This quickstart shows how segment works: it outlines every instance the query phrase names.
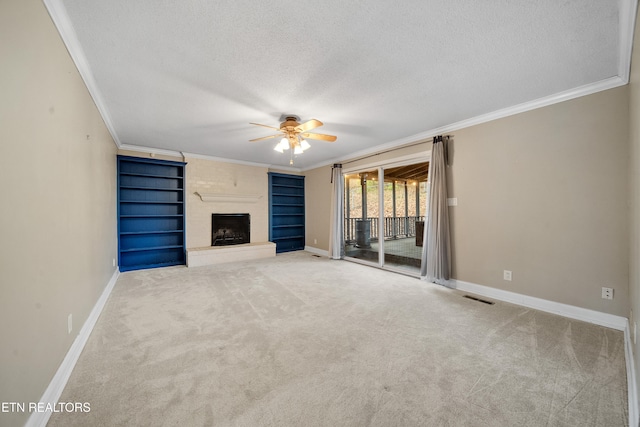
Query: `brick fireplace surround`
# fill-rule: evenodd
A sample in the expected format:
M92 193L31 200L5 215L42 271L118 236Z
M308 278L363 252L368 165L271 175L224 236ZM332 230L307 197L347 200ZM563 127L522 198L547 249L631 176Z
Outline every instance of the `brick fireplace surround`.
M276 245L268 240L268 168L251 165L233 164L194 157L187 157L186 177L187 227L187 266L192 267L250 260L275 256ZM212 220L212 213L249 213L251 218L250 243L226 246L211 246Z

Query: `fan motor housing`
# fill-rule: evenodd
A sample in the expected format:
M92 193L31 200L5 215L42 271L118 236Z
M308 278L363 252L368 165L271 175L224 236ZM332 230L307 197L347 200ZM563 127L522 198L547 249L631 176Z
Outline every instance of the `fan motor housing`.
M298 116L287 114L289 115L286 115L282 114L281 119L282 123L280 124L280 128L283 132L290 131L288 132L293 132L295 127L300 125L299 124L300 119Z
M300 122L300 117L294 114L292 114L282 113L279 119L280 122L290 121L291 120L295 121Z

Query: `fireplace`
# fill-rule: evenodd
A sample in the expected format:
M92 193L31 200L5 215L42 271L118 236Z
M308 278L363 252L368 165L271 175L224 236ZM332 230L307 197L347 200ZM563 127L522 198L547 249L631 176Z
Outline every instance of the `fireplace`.
M250 243L250 214L218 214L214 213L212 216L212 246L223 246Z

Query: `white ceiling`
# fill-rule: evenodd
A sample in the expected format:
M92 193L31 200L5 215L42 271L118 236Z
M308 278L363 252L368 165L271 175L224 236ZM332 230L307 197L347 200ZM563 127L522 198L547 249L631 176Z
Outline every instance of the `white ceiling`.
M288 166L290 156L272 151L277 139L250 144L247 140L271 134L270 130L249 125L252 121L277 127L282 113L294 113L304 121L315 117L325 123L317 132L338 135L335 143L311 141L312 148L295 159L295 167L303 170L344 157L414 141L455 128L627 83L636 0L490 0L409 0L405 2L324 0L227 1L83 0L44 0L118 145L125 148L129 146L176 151L278 166Z

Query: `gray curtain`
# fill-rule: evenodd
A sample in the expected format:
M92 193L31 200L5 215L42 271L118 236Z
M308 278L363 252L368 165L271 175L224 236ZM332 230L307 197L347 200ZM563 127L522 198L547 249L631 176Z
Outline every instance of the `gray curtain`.
M430 193L427 203L427 215L424 230L421 271L421 275L428 281L443 284L450 278L451 254L451 249L447 197L446 166L447 160L447 146L450 138L439 136L434 138L429 171Z
M329 257L333 259L340 259L344 256L343 239L343 225L344 181L342 175L342 164L334 164L332 168L332 181L333 187L332 191L331 212L330 230L329 253Z

